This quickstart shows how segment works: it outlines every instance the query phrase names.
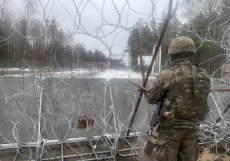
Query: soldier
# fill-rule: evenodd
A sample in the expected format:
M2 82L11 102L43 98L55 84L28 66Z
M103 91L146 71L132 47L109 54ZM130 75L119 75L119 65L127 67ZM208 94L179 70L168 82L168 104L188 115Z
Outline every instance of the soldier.
M149 104L154 104L160 101L162 102L161 112L159 117L158 136L157 140L151 155L154 158L158 161L196 161L198 156L198 148L197 135L199 128L199 124L206 116L209 109L207 106L207 99L210 89L210 80L208 75L205 70L196 65L192 64L190 58L195 52L194 42L191 38L185 37L176 37L171 43L168 52L173 66L170 68L162 71L157 78L152 88L147 92Z

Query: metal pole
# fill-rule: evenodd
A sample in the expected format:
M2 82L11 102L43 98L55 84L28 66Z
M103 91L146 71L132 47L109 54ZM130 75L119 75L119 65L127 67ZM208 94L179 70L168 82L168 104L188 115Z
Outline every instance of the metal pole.
M152 67L156 57L159 50L159 48L163 39L168 23L171 17L172 4L173 0L170 0L169 5L167 18L166 19L162 30L157 44L155 50L154 54L152 58L151 62L146 75L145 81L143 83L143 87L146 87L147 81L152 69ZM131 121L128 128L127 135L128 137L131 130L136 114L139 107L140 102L143 94L143 91L140 91L140 93L135 107L133 115L131 119Z
M61 144L61 161L64 161L64 157L63 146L63 141Z
M140 39L141 35L140 37L140 32L138 28L137 29L137 34L136 32L137 39L137 43L139 51L138 54L139 54L140 62L140 68L142 76L142 80L144 84L145 77L144 68L143 58L142 55L143 57L143 52L141 43Z
M43 89L41 85L39 85L39 104L38 119L38 136L37 149L36 160L39 161L41 160L41 117L42 101Z

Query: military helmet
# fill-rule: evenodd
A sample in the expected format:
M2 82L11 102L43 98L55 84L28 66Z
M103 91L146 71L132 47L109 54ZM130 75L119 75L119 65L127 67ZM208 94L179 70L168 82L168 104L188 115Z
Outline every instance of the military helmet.
M168 50L168 54L176 54L185 52L189 52L194 53L195 51L195 47L194 43L192 39L188 37L178 37L174 39L173 39Z

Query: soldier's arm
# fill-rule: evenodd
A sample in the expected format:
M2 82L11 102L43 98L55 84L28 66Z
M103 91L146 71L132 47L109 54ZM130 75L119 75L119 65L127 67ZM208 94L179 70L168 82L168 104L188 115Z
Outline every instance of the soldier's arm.
M174 80L174 73L171 69L167 69L167 70L162 71L157 78L154 84L153 83L153 87L147 92L148 102L151 104L156 104L164 95L167 91L169 87L170 87Z
M155 103L159 102L160 98L163 96L164 92L163 88L162 87L158 81L156 81L153 85L153 86L147 93L147 99L150 104L157 104Z
M134 82L129 80L128 82L129 82L138 87L138 91L143 91L141 92L147 93L149 89L138 84Z

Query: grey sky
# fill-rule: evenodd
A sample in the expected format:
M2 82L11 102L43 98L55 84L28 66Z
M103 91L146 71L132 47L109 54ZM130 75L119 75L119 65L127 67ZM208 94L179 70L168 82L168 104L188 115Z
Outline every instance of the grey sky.
M50 19L55 18L58 22L60 26L64 31L68 31L73 34L74 42L83 44L87 49L97 49L102 50L108 55L116 56L125 54L123 52L127 45L127 41L129 34L129 29L133 27L138 20L139 19L143 19L143 22L151 20L152 17L159 19L163 11L167 9L168 4L168 0L161 0L157 1L151 0L80 0L37 0L33 7L33 16L41 20L46 19ZM26 0L14 0L15 10L14 10L18 18L25 13L22 9L22 4L25 4Z

